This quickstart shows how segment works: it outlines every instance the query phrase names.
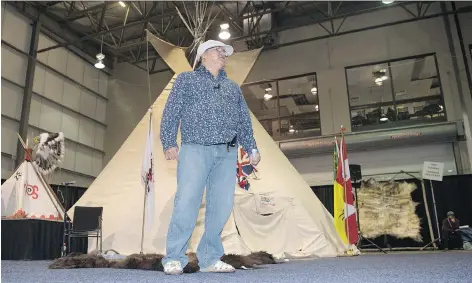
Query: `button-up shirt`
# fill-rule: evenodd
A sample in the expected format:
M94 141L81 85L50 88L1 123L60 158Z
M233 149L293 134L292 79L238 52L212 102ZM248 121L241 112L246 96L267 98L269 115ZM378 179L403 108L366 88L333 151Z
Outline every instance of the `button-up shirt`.
M164 150L177 146L176 140L179 124L180 126L182 144L193 144L210 145L231 142L236 135L239 143L246 152L250 153L252 149L257 149L256 143L254 139L252 125L248 107L240 87L228 78L225 70L221 70L216 78L203 66L199 66L196 70L179 74L176 78L163 112L163 117L161 121L160 137Z

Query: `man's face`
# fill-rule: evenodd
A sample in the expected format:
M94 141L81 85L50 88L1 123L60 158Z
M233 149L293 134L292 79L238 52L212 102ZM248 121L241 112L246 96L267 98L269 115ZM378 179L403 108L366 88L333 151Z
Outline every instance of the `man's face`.
M220 68L225 66L226 62L226 56L225 51L223 47L213 47L215 48L211 48L206 51L204 56L206 59L206 61L212 64L216 64L220 66Z
M453 215L449 215L448 218L450 219L454 219L456 217Z

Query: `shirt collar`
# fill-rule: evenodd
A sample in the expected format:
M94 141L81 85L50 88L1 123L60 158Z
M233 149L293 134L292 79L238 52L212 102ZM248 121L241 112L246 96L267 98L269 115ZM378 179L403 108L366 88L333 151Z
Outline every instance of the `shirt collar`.
M209 77L214 78L213 74L206 68L202 65L198 66L195 71L199 74L211 76ZM225 70L223 69L222 68L219 72L217 77L215 78L218 80L222 79L223 78L227 77L227 74Z

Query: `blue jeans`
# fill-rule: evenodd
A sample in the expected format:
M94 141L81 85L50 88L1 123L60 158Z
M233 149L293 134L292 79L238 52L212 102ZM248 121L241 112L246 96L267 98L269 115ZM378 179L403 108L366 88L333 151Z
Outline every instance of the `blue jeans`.
M219 260L224 253L221 237L222 231L231 213L233 207L236 178L237 147L228 147L224 144L207 146L193 144L183 144L180 150L177 171L177 190L174 201L174 208L167 235L166 256L163 260L163 264L175 260L179 261L184 268L188 262L186 254L191 236L195 227L205 187L206 187L206 199L205 228L196 253L200 268L206 268Z

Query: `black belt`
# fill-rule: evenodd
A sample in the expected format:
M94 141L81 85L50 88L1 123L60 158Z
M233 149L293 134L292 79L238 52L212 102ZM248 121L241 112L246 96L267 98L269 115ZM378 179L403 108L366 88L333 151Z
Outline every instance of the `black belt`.
M227 150L229 153L229 147L235 147L237 143L237 136L235 136L230 142L222 143L212 144L215 145L225 145L227 146Z

